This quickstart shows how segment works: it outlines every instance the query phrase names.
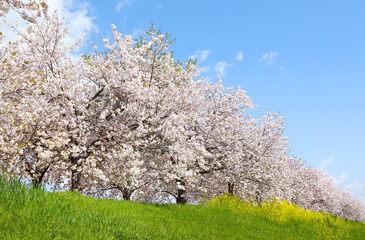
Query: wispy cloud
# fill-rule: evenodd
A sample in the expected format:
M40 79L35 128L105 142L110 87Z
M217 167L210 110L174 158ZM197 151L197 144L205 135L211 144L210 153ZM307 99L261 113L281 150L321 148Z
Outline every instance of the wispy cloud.
M279 70L282 71L286 70L286 67L285 66L281 66L280 65Z
M84 39L88 39L91 33L98 29L94 22L94 17L90 16L88 11L90 7L88 3L84 1L66 0L51 0L53 1L48 1L49 11L50 14L57 10L58 14L65 19L65 24L67 24L69 28L69 34L65 40L65 43L70 45L78 41L80 37L84 37ZM18 14L11 10L6 18L7 22L14 23L19 19L19 26L21 30L26 28L25 22L20 19ZM17 40L18 36L8 27L6 26L2 30L6 38L4 42Z
M137 28L133 29L133 30L131 34L133 39L137 38L147 32L142 28Z
M4 20L8 23L15 25L17 22L18 24L18 28L21 29L25 29L26 27L26 22L22 19L20 18L18 13L11 9L10 9ZM5 43L11 41L13 42L14 41L19 39L18 35L16 34L12 28L11 28L6 24L2 24L3 22L1 21L2 26L0 30L5 38L3 39L3 43Z
M355 182L355 183L347 185L345 188L347 190L353 193L365 202L365 183L359 182Z
M225 78L226 70L227 68L233 65L231 64L230 64L224 61L222 61L218 62L215 66L215 70L219 76L223 78L224 76Z
M162 3L158 3L157 6L158 9L161 9L164 5Z
M276 59L279 54L279 52L274 52L270 50L270 51L263 54L262 55L260 59L257 61L261 62L265 62L269 65L271 65L275 63L276 63Z
M242 51L238 51L237 56L236 54L236 59L237 61L241 61L243 59L243 55Z
M132 3L133 2L137 0L122 0L118 2L116 7L116 11L118 12L125 6Z
M333 181L333 183L341 188L346 190L350 192L361 199L365 202L365 182L355 182L351 184L346 183L350 180L348 178L349 174L347 173L342 173L339 177L335 177L331 175L329 175L330 177ZM328 168L334 161L334 157L330 157L328 158L323 160L318 166L318 168L324 170Z
M355 182L355 183L347 185L346 188L346 189L350 190L359 191L364 191L365 194L365 183Z
M324 159L318 166L319 169L325 170L334 160L333 156L332 158L331 156L330 158Z
M70 31L69 36L65 40L66 42L75 43L82 35L86 39L88 39L90 35L93 31L97 31L97 26L93 23L94 17L88 16L88 11L89 5L87 2L71 0L53 0L49 2L49 6L51 11L57 10L61 16L65 18L66 22L69 26Z
M339 185L340 185L346 181L348 176L348 174L346 173L342 173L339 178L333 177L332 177L334 184Z
M210 70L210 66L203 66L199 68L200 71L204 73L205 72L209 71Z
M194 59L198 58L198 60L200 60L202 62L206 60L210 53L210 50L209 49L205 50L199 50L201 49L197 50L194 54L189 57L190 59Z

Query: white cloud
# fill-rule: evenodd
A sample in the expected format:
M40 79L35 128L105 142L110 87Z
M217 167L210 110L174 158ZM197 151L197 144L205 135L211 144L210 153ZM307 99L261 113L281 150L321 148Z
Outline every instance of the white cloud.
M333 177L332 177L334 184L339 185L340 185L346 181L348 176L348 174L346 173L342 173L339 178Z
M158 10L159 9L163 7L163 4L162 3L158 3L157 6Z
M286 70L286 67L284 66L282 66L278 68L280 69L278 70L282 71Z
M259 62L267 62L267 64L271 65L275 63L276 61L276 59L279 54L279 52L274 52L270 50L270 51L263 54L259 60Z
M347 185L345 189L353 193L363 201L365 202L365 183L357 182L355 182L355 183Z
M330 165L334 160L334 158L332 157L325 159L318 165L318 168L323 170L327 168L329 164Z
M198 60L200 60L202 62L206 60L210 53L210 50L209 49L205 50L199 50L201 49L197 50L194 54L189 57L190 59L194 59L198 58Z
M57 10L60 15L65 18L66 24L68 24L70 32L65 40L66 44L72 44L78 41L80 37L85 37L83 38L88 39L90 34L94 31L97 31L97 26L93 22L94 17L88 16L88 9L89 5L85 2L78 1L72 0L53 0L49 2L50 12Z
M347 185L346 188L346 189L357 192L362 191L364 191L365 194L365 183L355 182L355 183Z
M215 66L215 70L219 76L223 78L224 76L225 78L226 70L226 69L232 65L233 64L230 64L224 61L222 61L218 62Z
M4 20L9 23L13 25L15 25L16 23L20 24L18 26L19 29L25 29L26 27L26 22L22 19L20 18L18 13L11 9L10 10ZM3 42L15 41L15 40L19 39L19 38L12 28L11 28L5 23L4 23L0 30L3 34L5 37L3 40ZM2 22L2 21L0 22L1 24Z
M116 11L118 12L125 6L129 4L130 4L136 0L122 0L118 2L116 7Z
M203 50L201 56L202 61L205 61L209 54L210 54L210 50Z
M133 30L131 34L133 39L137 38L147 32L143 29L141 28L136 28L134 29Z
M243 55L242 51L240 51L237 53L236 60L239 61L243 59Z
M65 40L66 44L70 45L78 41L81 36L87 39L92 32L97 30L97 26L93 22L94 18L88 15L88 11L89 5L85 2L81 1L69 0L54 0L48 1L49 9L49 13L51 16L56 9L61 17L65 18L65 22L69 27L69 34ZM26 29L26 24L19 16L16 12L10 11L6 18L9 23L13 24L19 21L19 29ZM17 40L18 36L14 33L12 29L6 26L3 30L5 37L4 42Z
M210 70L210 66L203 66L199 68L200 71L204 73L205 72L209 71Z

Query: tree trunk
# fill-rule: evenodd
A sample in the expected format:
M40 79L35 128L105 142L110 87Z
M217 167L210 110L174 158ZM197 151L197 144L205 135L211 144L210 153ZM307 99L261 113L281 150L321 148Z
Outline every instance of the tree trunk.
M49 168L49 166L45 167L44 169L36 171L37 172L35 174L31 174L32 180L32 186L35 188L40 188L42 185L42 181L45 174ZM36 177L35 175L36 174Z
M80 191L82 190L81 185L81 172L80 174L77 170L78 166L79 166L77 162L80 158L79 157L75 158L76 157L71 157L70 160L71 164L77 168L75 170L71 170L71 183L70 190L73 191L77 190Z
M129 201L131 200L131 196L133 192L133 191L125 189L123 189L122 192L123 196L123 200Z
M259 191L256 191L255 202L259 205L257 206L261 207L262 201L262 197Z
M185 204L187 203L186 194L185 186L185 182L180 180L177 180L178 183L184 187L184 189L178 189L178 195L177 193L176 203L179 204Z
M42 185L42 180L41 180L37 177L36 177L32 179L32 186L35 188L40 188Z
M80 182L81 178L81 174L76 171L78 170L71 170L71 186L70 190L73 191L77 190L81 191L82 190Z
M228 194L230 195L234 195L234 184L230 182L228 182Z

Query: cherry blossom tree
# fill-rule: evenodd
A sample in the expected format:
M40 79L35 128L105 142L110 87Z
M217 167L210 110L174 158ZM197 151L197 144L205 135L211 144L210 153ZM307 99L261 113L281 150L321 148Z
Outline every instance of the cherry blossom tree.
M287 138L282 136L284 118L269 112L265 115L259 118L253 118L249 115L245 116L245 109L243 109L239 115L234 108L231 111L231 117L236 119L236 121L228 121L233 125L229 125L228 122L221 121L222 127L216 128L222 130L224 127L231 126L231 129L221 141L222 145L227 147L224 158L214 157L215 163L220 165L201 172L205 175L200 179L202 183L206 182L204 190L209 191L208 195L215 195L226 192L237 195L246 200L253 200L259 202L274 196L281 197L285 194L291 178L294 158L290 156L287 146ZM224 150L224 148L213 145L217 149L216 152ZM217 134L218 137L224 136L223 132ZM221 106L232 106L232 102ZM228 116L224 115L224 119L228 120ZM229 143L228 139L231 139L231 145L226 144ZM216 144L215 139L211 144ZM216 159L220 159L223 161L216 161ZM223 112L220 109L219 115ZM235 99L230 97L227 99ZM252 103L248 106L252 107ZM244 94L241 91L240 95ZM208 126L214 126L213 124Z
M166 51L171 43L169 37L157 32L152 28L150 32L151 40L142 39L137 43L133 41L130 35L122 36L113 25L114 42L110 43L108 39L104 40L107 51L103 53L96 53L86 61L92 68L88 70L89 78L95 85L102 100L106 104L100 104L102 117L106 119L100 127L108 126L111 130L107 140L109 145L108 154L114 152L113 156L105 160L102 165L111 187L117 189L122 192L123 197L128 199L135 190L143 188L140 184L148 182L148 189L152 184L157 187L160 183L161 178L168 178L168 173L161 174L162 166L180 154L180 159L194 156L187 156L186 148L184 123L191 112L199 107L199 101L193 102L199 98L198 83L192 80L196 77L195 66L191 61L185 64L175 62L170 52Z
M293 176L292 179L293 179L291 189L296 189L295 193L293 196L295 200L294 202L307 209L316 210L314 211L330 213L343 218L354 220L364 220L365 214L365 205L356 197L336 186L328 174L319 169L303 166L297 170L297 176Z
M67 34L67 30L59 27L64 23L55 15L44 23L29 23L27 30L17 32L21 37L18 42L10 43L2 49L1 56L2 65L1 70L1 89L0 108L2 125L0 138L2 159L8 171L16 173L26 172L36 185L40 184L45 174L51 165L60 159L54 157L54 153L58 151L65 142L65 134L62 130L63 124L60 120L62 114L59 110L62 92L58 89L63 87L60 85L62 72L59 63L65 60L65 53L73 50L61 44L60 40ZM18 7L16 3L13 7Z

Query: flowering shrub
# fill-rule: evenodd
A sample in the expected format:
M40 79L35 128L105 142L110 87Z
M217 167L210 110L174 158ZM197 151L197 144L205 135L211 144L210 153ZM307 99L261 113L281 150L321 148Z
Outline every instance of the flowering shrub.
M261 216L277 222L294 222L298 220L305 222L307 226L301 226L312 228L320 238L327 239L344 239L348 236L350 229L354 227L350 221L325 213L321 213L311 210L307 210L297 205L281 199L274 198L259 204L251 201L245 201L235 196L228 194L224 194L222 195L211 199L206 203L207 205L229 210L248 216ZM360 224L356 226L360 229Z

